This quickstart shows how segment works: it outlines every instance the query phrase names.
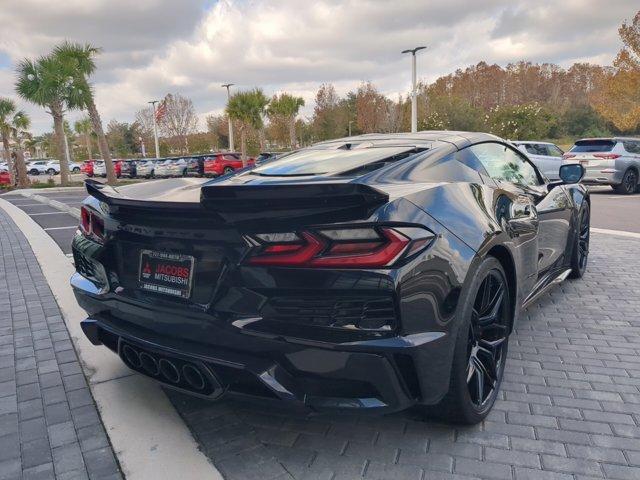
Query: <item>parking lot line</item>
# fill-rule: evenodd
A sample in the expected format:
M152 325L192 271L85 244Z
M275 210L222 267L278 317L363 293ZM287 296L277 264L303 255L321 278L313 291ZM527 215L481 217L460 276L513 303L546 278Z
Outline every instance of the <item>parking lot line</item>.
M61 212L55 211L57 212L49 212L33 213L29 213L27 214L31 216L50 215L69 215L65 212Z
M74 225L72 226L53 227L45 228L42 230L48 231L53 230L72 229L72 228L75 229L77 228L77 225Z

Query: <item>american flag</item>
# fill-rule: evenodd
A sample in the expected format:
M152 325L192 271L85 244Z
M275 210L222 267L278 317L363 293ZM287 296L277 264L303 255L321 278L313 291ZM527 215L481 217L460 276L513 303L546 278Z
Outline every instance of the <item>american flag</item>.
M167 112L166 99L163 99L158 105L155 112L155 118L157 122L161 121L161 119L165 116Z

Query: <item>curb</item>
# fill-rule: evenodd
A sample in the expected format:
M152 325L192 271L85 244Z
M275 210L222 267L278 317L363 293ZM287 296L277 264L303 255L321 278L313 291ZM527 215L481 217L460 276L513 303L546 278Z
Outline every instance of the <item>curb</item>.
M80 219L80 209L65 204L56 200L50 199L46 197L39 194L39 191L37 195L33 190L24 190L17 192L22 196L50 206L58 210L60 210L73 216L77 219ZM85 189L77 189L78 193L79 192ZM69 191L69 188L68 188L62 191Z

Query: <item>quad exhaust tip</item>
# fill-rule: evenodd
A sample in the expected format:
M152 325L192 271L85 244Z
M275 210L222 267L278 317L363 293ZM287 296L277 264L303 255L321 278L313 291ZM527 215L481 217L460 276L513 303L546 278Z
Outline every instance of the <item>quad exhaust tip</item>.
M159 379L168 383L183 387L187 386L195 391L204 392L208 384L207 380L202 372L197 366L187 363L180 365L182 362L175 363L171 359L165 358L158 359L150 353L138 349L126 343L122 348L122 357L129 366L148 375ZM217 388L221 387L215 382Z
M186 364L182 368L183 375L186 382L193 388L197 390L203 390L205 387L205 380L203 376L200 371L196 368L190 365Z
M159 368L160 372L166 379L172 383L176 383L176 384L180 382L180 373L178 369L174 363L166 359L162 359L158 362L159 364Z
M150 375L156 377L160 372L158 363L154 357L150 355L145 352L141 352L139 356L142 368Z

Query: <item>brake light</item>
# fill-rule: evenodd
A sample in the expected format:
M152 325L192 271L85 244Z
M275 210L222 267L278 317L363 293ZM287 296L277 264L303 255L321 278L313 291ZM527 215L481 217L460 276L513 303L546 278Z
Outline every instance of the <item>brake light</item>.
M81 207L80 229L84 235L100 242L104 241L104 221L96 213L84 206Z
M375 227L338 228L306 230L296 233L259 234L246 238L253 247L246 261L250 265L330 268L379 268L391 266L402 257L406 258L425 248L436 235L422 228L412 227L395 227L381 226Z
M615 159L621 156L619 154L603 153L594 153L593 156L598 158L605 159Z
M562 158L564 159L568 159L573 158L577 155L576 154L566 153L564 154L563 154Z

